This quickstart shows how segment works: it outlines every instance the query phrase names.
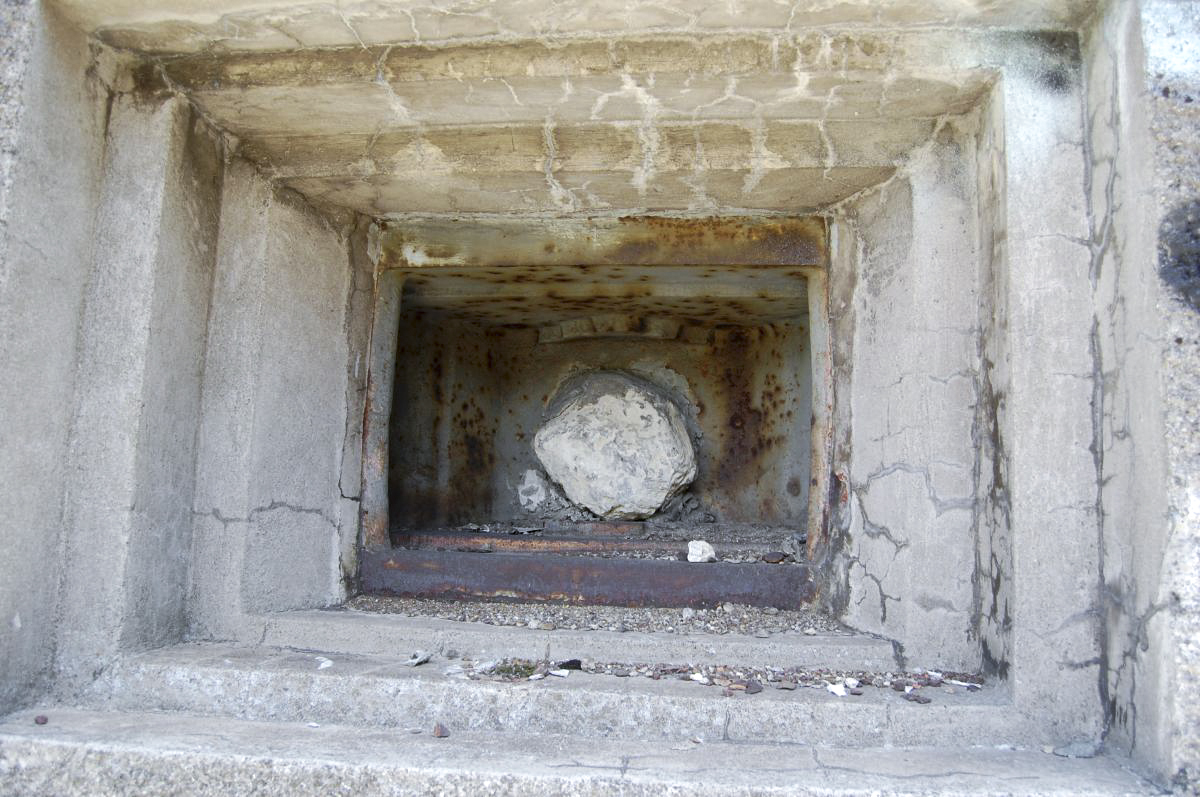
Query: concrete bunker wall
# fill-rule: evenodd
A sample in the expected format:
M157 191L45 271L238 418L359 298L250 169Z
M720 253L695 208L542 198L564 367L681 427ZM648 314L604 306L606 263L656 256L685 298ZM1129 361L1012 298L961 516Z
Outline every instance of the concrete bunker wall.
M1179 354L1162 371L1161 323L1173 329L1167 348L1195 338L1195 307L1158 284L1151 230L1187 197L1187 182L1154 205L1144 195L1147 127L1175 125L1174 105L1144 105L1143 56L1172 75L1179 59L1145 44L1145 15L1170 15L1167 5L1117 2L1078 39L1068 34L988 34L952 51L956 68L992 70L994 79L971 112L948 118L893 178L841 205L831 214L834 257L828 290L834 420L831 524L841 535L828 553L847 621L890 639L911 665L986 667L1003 678L1038 739L1109 738L1171 776L1194 766L1195 626L1195 468L1161 428L1189 439ZM234 155L182 97L135 95L120 57L87 41L42 8L17 7L23 115L3 131L19 144L3 166L3 368L21 376L0 393L5 418L3 504L14 533L5 537L0 608L1 708L14 708L52 685L82 686L105 657L184 638L252 639L267 613L337 603L355 567L367 334L375 281L368 224L360 218L329 219Z

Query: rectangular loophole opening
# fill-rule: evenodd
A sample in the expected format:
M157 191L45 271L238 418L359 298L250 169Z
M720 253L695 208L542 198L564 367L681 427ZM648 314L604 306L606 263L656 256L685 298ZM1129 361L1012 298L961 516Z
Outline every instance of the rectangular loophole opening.
M822 275L811 264L731 263L465 264L460 262L407 264L388 272L396 293L390 407L385 431L375 429L386 450L386 513L374 554L369 546L363 561L364 587L398 594L506 598L634 605L710 605L731 599L788 608L813 596L806 545L814 518L824 518L818 485L825 435L814 402L815 363L809 283ZM576 485L556 471L533 444L575 395L615 381L671 406L690 443L691 462L686 481L658 504L646 504L640 484L627 485L637 499L590 500L593 492L620 491L619 479L601 471ZM690 540L710 543L719 561L703 570L685 561ZM662 442L652 439L644 450L622 449L622 462L660 461Z

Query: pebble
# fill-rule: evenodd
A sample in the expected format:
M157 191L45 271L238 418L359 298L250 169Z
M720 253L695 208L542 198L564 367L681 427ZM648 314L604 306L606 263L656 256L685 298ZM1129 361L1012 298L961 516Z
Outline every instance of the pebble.
M766 553L761 556L761 560L766 563L773 564L778 564L783 562L787 555L782 552L775 551Z
M440 722L435 724L432 731L432 735L436 738L447 738L450 734L449 730Z
M38 725L44 725L48 723L48 717L45 715L37 715L34 719L34 723Z
M705 541L701 540L693 540L688 543L687 554L687 561L693 563L709 563L717 561L717 555L712 545Z
M745 690L747 694L756 694L764 691L762 686L757 680L751 680L746 683Z

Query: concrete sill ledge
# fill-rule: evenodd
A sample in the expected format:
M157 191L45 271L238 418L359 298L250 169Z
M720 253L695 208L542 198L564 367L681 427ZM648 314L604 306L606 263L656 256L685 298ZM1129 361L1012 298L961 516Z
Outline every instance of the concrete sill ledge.
M9 716L0 726L0 793L74 795L167 793L197 795L302 795L497 794L644 795L670 793L696 795L822 795L830 797L877 795L997 795L1028 794L1097 797L1153 793L1146 783L1109 758L1071 760L1037 752L971 748L863 749L754 744L634 741L452 731L448 739L390 729L250 721L176 714L101 712L41 708ZM48 725L34 724L37 713L48 715Z
M126 657L110 666L86 694L87 706L118 711L169 711L244 719L393 728L429 728L439 722L460 732L545 735L645 741L686 740L789 743L865 747L1035 745L1062 740L1042 740L1008 703L1006 692L990 688L974 692L927 689L934 701L926 706L907 701L890 689L867 688L862 696L836 697L822 688L776 689L768 685L760 694L725 696L721 688L673 678L618 677L574 671L565 678L510 682L469 679L445 672L454 662L438 654L427 664L413 668L401 663L413 648L407 645L389 656L205 644L174 647Z
M368 613L349 610L310 610L255 616L240 641L246 645L258 644L366 655L392 655L417 649L443 653L447 650L498 658L575 658L636 663L739 664L744 666L825 668L839 670L888 671L898 669L891 642L863 635L847 634L784 634L763 638L735 635L682 634L596 631L543 631L432 618Z

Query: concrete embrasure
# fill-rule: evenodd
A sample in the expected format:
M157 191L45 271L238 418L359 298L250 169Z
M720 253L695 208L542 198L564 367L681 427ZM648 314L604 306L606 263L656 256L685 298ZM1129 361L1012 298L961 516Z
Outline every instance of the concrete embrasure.
M326 712L358 686L402 685L413 712L423 689L446 705L529 695L550 716L556 700L621 716L621 698L684 729L727 713L730 737L796 739L810 715L825 733L920 744L942 707L904 704L880 714L870 702L728 698L648 692L646 683L614 689L578 676L532 688L472 684L466 693L437 678L341 673L347 653L407 655L414 642L490 647L534 659L564 645L655 661L669 649L733 661L800 655L792 640L708 640L559 635L254 614L337 603L354 568L356 450L370 273L380 246L362 238L369 221L423 212L460 231L470 214L600 217L824 212L829 220L829 282L813 281L811 325L830 324L828 347L810 358L830 380L814 387L835 459L811 488L836 503L826 588L845 620L895 642L813 641L826 655L903 656L910 666L986 667L1005 679L1013 707L955 710L947 729L1022 729L1051 744L1105 740L1185 790L1196 784L1199 633L1195 260L1197 87L1195 3L1160 0L706 3L487 4L460 14L412 3L124 2L6 3L0 95L0 353L8 380L0 390L4 578L0 582L0 709L30 703L56 683L86 685L99 667L134 677L149 709L176 675L198 711L233 711L241 694L265 713L303 708L280 692L336 686ZM528 741L540 761L495 738L463 755L423 756L472 737L463 731L401 749L386 731L335 731L316 752L306 729L203 719L77 715L76 736L60 711L42 731L18 715L2 748L0 791L31 792L209 790L242 791L276 764L259 754L263 733L279 740L280 789L316 776L377 789L488 791L747 790L742 770L757 770L764 789L1087 793L1134 789L1108 762L1069 763L1022 754L955 753L953 768L915 752L888 775L814 752L808 768L749 744L704 757L702 768L642 761L645 745ZM130 660L123 653L188 635L319 648L331 664L315 675L257 653L225 670L182 649ZM202 168L198 116L233 147L218 169ZM195 754L202 733L225 758Z

